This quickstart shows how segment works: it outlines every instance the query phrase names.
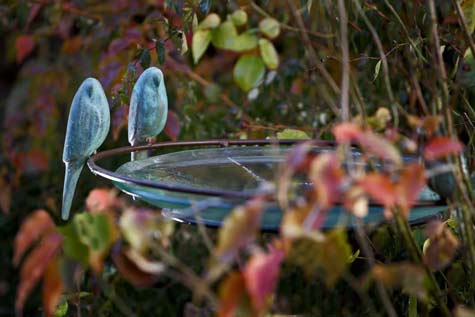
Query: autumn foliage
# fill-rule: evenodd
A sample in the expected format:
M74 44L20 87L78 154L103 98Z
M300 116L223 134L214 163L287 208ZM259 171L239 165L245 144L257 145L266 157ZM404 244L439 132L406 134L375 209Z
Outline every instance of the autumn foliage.
M113 2L55 1L11 1L0 8L3 59L0 63L1 144L0 167L0 314L23 316L190 316L250 317L292 315L329 316L473 316L475 307L475 252L474 231L475 199L473 190L475 99L475 48L472 37L475 27L475 1L356 1L167 1L120 1ZM125 146L130 93L139 75L149 66L158 66L164 72L170 108L166 126L155 142L212 139L263 139L296 141L272 178L270 195L258 195L237 205L218 228L178 223L164 217L160 211L115 190L106 182L85 171L79 184L70 222L59 220L60 198L64 170L60 160L69 106L76 87L85 77L98 77L110 101L111 131L101 150ZM260 230L269 205L279 209L280 228L270 233ZM432 207L441 212L429 219ZM111 158L110 167L122 162Z

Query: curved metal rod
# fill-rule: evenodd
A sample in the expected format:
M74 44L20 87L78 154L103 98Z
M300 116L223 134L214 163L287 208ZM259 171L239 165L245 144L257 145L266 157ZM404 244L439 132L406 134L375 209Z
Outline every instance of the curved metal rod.
M303 140L287 140L265 139L230 140L222 139L217 139L215 140L186 141L164 142L147 145L133 146L128 146L99 152L93 155L88 159L87 164L92 173L113 181L169 191L199 195L210 196L233 199L249 199L258 194L267 196L269 200L275 200L274 193L264 192L247 192L231 191L215 189L209 189L175 185L125 176L98 166L96 162L103 159L122 154L126 154L137 151L150 150L155 150L163 148L186 147L198 147L213 146L224 147L246 145L244 146L261 145L284 145L288 146L303 142ZM426 206L445 205L439 201L417 200L413 206ZM321 140L313 140L312 142L317 146L335 146L336 142ZM381 205L376 202L371 202L371 205Z

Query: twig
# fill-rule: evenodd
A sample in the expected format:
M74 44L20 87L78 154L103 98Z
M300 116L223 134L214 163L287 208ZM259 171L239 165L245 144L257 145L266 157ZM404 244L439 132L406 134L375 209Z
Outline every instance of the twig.
M382 66L383 70L384 81L389 99L390 100L396 127L398 126L399 117L398 112L398 107L402 108L400 104L396 102L389 78L389 69L387 59L387 57L394 49L399 47L398 45L387 53L385 53L381 40L375 28L362 9L359 0L355 0L358 10L366 25L370 31L379 53Z
M414 41L410 36L409 32L406 26L397 12L394 8L389 2L388 0L384 0L384 1L386 5L394 16L395 16L398 22L403 29L404 32L411 46L417 54L420 59L424 62L428 62L427 61L424 57Z
M472 38L471 32L468 28L468 26L464 15L461 7L458 1L456 0L452 0L452 2L456 10L457 16L462 28L464 32L463 32L466 39L467 40L473 56L475 57L475 44Z
M273 17L269 14L259 6L253 1L251 0L250 3L252 8L257 12L263 16L270 18L272 18ZM311 31L307 31L308 34L314 36L314 37L325 38L332 38L336 36L333 34L329 34L318 32ZM302 30L300 29L278 21L282 29L285 29L291 31L297 32L301 32Z
M380 315L377 311L371 299L366 292L363 291L359 285L358 281L356 279L353 275L347 273L343 275L343 278L358 295L363 303L367 306L369 310L368 315L371 316L378 316Z
M327 82L336 95L340 94L340 89L329 73L320 61L313 47L309 37L308 32L300 15L292 0L287 0L287 3L296 21L299 26L299 29L302 40L304 43L310 58L311 68L315 67L319 71L323 77Z
M440 75L439 80L442 87L443 104L446 112L445 119L446 117L448 127L447 127L450 134L453 134L454 130L453 125L452 116L450 112L449 101L449 95L447 81L447 74L445 66L440 48L440 39L438 33L438 27L436 17L435 9L434 0L428 0L431 24L431 31L434 43L434 47L437 65L438 70Z
M346 10L345 5L343 0L338 0L338 8L340 19L340 38L341 44L342 62L343 66L342 68L341 91L341 103L340 107L341 111L341 118L343 122L349 121L350 112L349 111L349 75L350 71L349 56L348 31L348 19Z
M157 254L163 262L165 262L168 266L173 267L181 273L184 277L178 276L173 277L189 287L195 292L202 296L204 295L209 301L212 306L216 306L217 300L213 292L209 288L205 280L196 275L189 267L184 264L178 259L164 250L159 246L155 246L152 251ZM171 274L171 272L167 272L167 274Z
M367 236L362 224L361 219L356 218L356 237L359 244L365 257L367 258L367 262L370 269L375 265L376 261L373 253L367 241ZM397 314L390 300L386 290L384 286L379 280L375 281L378 294L389 317L396 317Z
M402 216L398 209L394 207L393 212L396 222L396 226L404 241L411 257L414 262L418 264L423 264L421 251L420 251L415 242L414 238L411 233L407 222ZM428 276L432 286L435 300L444 316L448 317L452 316L446 304L443 300L443 296L442 292L432 271L425 265L423 265L427 276Z

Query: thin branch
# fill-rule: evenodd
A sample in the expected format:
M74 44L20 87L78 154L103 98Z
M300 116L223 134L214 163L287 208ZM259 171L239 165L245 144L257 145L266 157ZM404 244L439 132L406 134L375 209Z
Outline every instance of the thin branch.
M456 0L452 0L452 2L456 10L457 16L460 24L464 32L463 32L471 50L473 56L475 57L475 44L472 38L471 32L468 27L468 25L459 2Z
M356 218L356 236L358 243L361 248L364 255L367 259L367 262L370 269L374 266L376 262L375 259L374 254L371 248L368 243L367 239L367 235L364 229L360 218ZM377 292L380 298L388 316L392 317L396 317L397 314L394 308L388 295L387 291L381 281L375 280Z
M349 56L348 31L348 19L346 10L345 5L343 0L338 0L338 8L340 19L340 36L341 46L342 62L343 66L342 68L341 91L341 102L340 106L341 112L341 118L343 122L349 121L350 114L349 107L349 75L350 71Z
M329 73L325 68L318 57L313 47L309 37L308 32L300 15L292 0L287 0L287 3L299 27L299 31L303 42L306 48L309 55L311 66L310 68L316 68L327 82L336 95L340 94L340 89Z
M396 19L402 28L411 46L417 54L420 59L424 62L428 62L427 61L414 41L410 36L409 32L405 24L394 8L389 2L388 0L384 0L384 1L386 5L394 16L396 17Z
M253 1L251 0L250 3L252 8L257 12L263 16L270 18L272 18L273 17L269 14ZM315 37L324 38L332 38L336 36L334 34L330 34L318 32L310 31L305 31L310 35L311 35ZM299 28L291 26L282 22L278 21L282 29L284 29L295 32L300 32L303 31Z
M399 45L394 48L387 53L385 53L381 40L375 28L362 9L359 0L355 0L359 13L363 19L372 36L378 50L383 70L384 81L389 99L391 104L393 115L396 121L396 127L398 124L398 107L401 108L401 106L396 101L391 85L389 77L389 69L387 59L387 57L394 49L399 47Z
M439 76L440 74L439 80L442 87L443 104L446 113L445 117L446 117L448 127L447 127L450 134L453 134L454 132L452 117L451 112L449 105L449 95L447 81L447 74L445 66L440 48L441 47L436 16L434 0L428 0L431 24L431 31L434 43L434 48Z

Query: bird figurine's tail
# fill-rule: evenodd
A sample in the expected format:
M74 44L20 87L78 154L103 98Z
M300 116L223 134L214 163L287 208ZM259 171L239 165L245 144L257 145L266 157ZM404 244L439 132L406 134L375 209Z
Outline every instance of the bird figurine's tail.
M75 191L76 186L80 175L84 165L84 162L72 161L70 162L65 162L66 167L63 194L62 209L61 216L63 220L67 220L69 217L71 206Z

